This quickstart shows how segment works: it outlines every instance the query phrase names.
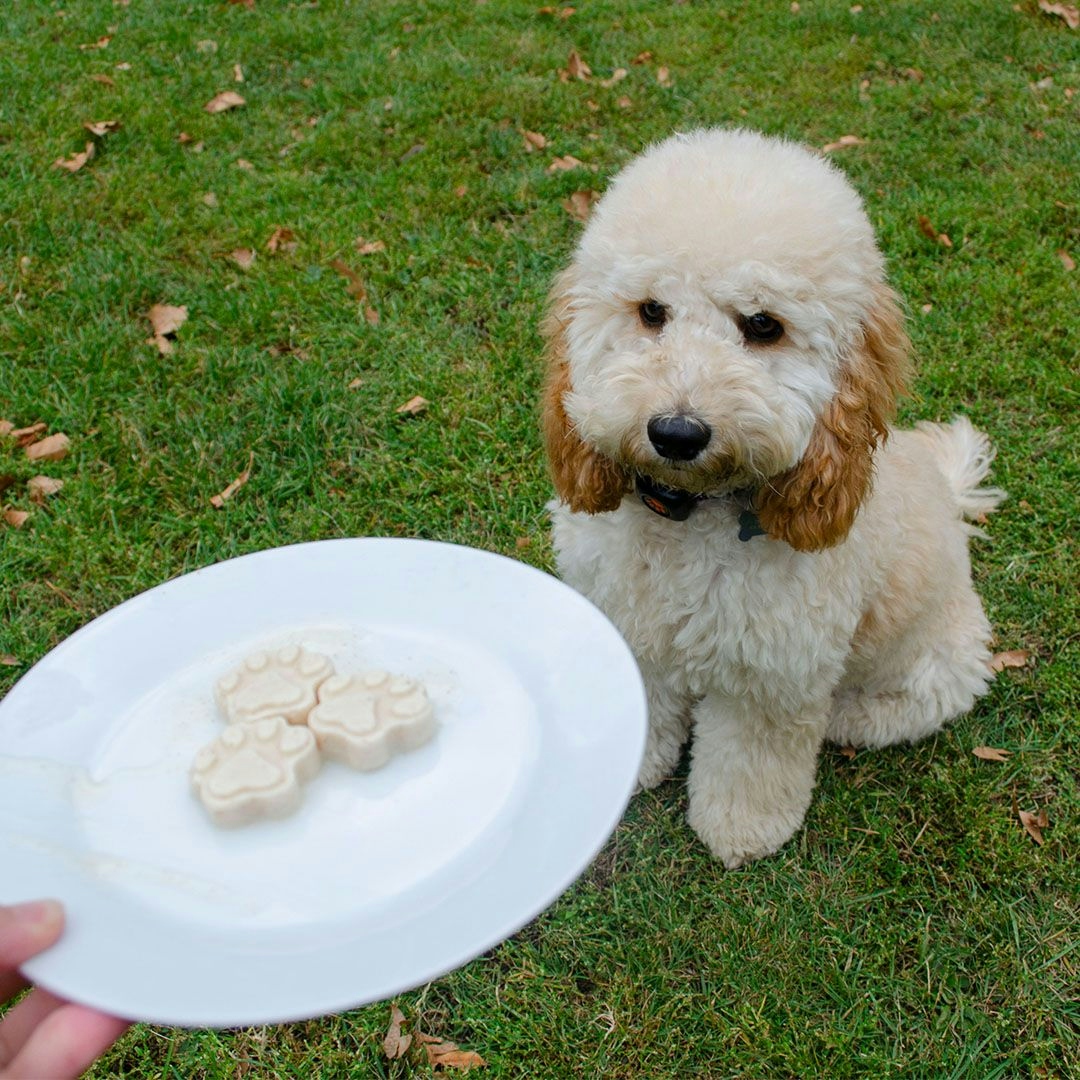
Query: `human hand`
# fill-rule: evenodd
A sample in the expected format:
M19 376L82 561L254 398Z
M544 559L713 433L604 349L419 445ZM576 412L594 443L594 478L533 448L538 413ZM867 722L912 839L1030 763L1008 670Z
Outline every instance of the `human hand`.
M70 1003L42 988L35 988L0 1019L0 1080L66 1080L77 1077L125 1031L130 1022L100 1013L88 1007ZM28 984L17 970L18 966L56 942L63 929L64 917L61 905L53 899L0 907L0 1005L13 997Z

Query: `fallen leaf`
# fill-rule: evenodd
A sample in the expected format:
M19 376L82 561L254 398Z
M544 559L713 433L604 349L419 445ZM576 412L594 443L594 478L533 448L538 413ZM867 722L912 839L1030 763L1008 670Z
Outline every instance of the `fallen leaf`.
M1069 254L1069 253L1062 249L1059 249L1056 253L1064 268L1068 272L1072 272L1076 267L1076 263Z
M417 394L395 410L397 414L404 416L416 416L426 410L430 403L428 400Z
M467 1071L474 1067L481 1067L488 1064L480 1055L472 1051L463 1051L454 1043L417 1030L417 1038L422 1046L433 1069L456 1069Z
M1030 650L1012 650L995 654L988 663L991 671L999 672L1006 668L1022 668L1029 665L1032 655Z
M205 39L197 42L196 47L197 52L204 54L216 54L218 50L218 46L216 41L209 39Z
M14 425L10 421L4 420L0 420L0 436L10 436L10 435L14 429Z
M392 1008L390 1023L382 1044L385 1056L391 1060L401 1059L412 1044L412 1035L401 1035L401 1025L405 1020L404 1015L395 1004Z
M653 55L650 50L646 50L636 55L631 61L631 65L643 65L652 61Z
M3 520L10 526L17 529L22 527L30 516L28 512L17 510L12 508L8 508L3 511Z
M866 140L854 135L842 135L838 140L829 143L822 147L823 152L830 153L840 149L858 145L864 145Z
M456 198L462 198L468 193L468 189L466 185L460 185L455 188L453 192Z
M577 168L584 167L584 163L572 155L563 155L565 156L555 158L545 170L548 175L561 171L568 171Z
M46 430L46 424L43 422L39 422L24 428L16 429L10 429L6 434L17 442L18 446L24 447L36 441L41 434Z
M518 536L515 540L515 546L517 550L525 550L531 546L531 537L527 536Z
M86 142L84 152L76 153L65 159L58 159L53 163L53 167L65 170L70 173L74 173L78 171L94 156L95 148L93 142Z
M363 380L359 377L356 377L349 382L347 388L351 390L357 389L363 384Z
M127 71L131 70L132 66L129 62L121 62L114 65L114 70L123 71Z
M291 355L302 361L306 361L309 357L306 351L288 341L279 341L269 346L267 350L272 357Z
M246 159L238 158L234 163L235 166L246 171L253 171L255 167L253 163ZM201 147L201 142L198 146Z
M31 461L51 461L60 460L66 456L70 447L70 440L64 433L55 433L25 447L24 453Z
M591 69L576 50L572 49L569 55L566 68L558 71L560 81L567 82L573 80L588 81L591 75Z
M839 751L843 757L849 760L853 760L856 756L857 751L855 747L850 745L842 746Z
M599 85L605 88L609 88L617 84L628 76L628 69L620 67L614 70L610 78L599 81Z
M91 73L88 77L94 81L111 88L115 87L115 81L107 75L95 73Z
M246 105L245 99L236 92L229 90L220 93L205 104L204 109L211 114L216 114Z
M924 215L919 215L917 221L920 231L930 239L946 247L951 248L953 244L947 234L938 232L929 218Z
M929 314L933 309L933 305L930 303L926 303L921 306L920 310L922 314Z
M293 253L299 244L296 235L289 227L276 227L266 243L266 249L272 254L281 253Z
M632 107L632 100L627 96L623 95L618 98L616 103L619 108L624 109L628 109Z
M367 299L367 290L360 275L346 264L342 259L338 258L331 261L330 266L347 280L347 292L361 303Z
M1007 750L985 746L979 746L972 749L973 755L982 760L998 762L1005 762L1011 756L1011 752Z
M169 355L172 351L172 342L178 330L188 318L188 311L186 306L175 306L163 304L154 304L147 313L147 317L151 323L154 333L152 338L148 339L147 343L156 345L161 355Z
M64 481L42 475L31 477L27 482L30 500L39 504L44 503L48 497L60 491Z
M541 133L526 130L522 132L526 151L529 152L545 149L548 144L547 138Z
M230 257L240 268L246 270L251 268L256 256L256 252L252 249L235 249L230 253Z
M211 208L217 208L219 204L216 194L213 192L206 192L200 197L203 204Z
M116 120L104 120L106 121L88 122L83 123L83 127L94 135L100 137L115 132L121 127L121 123Z
M224 489L218 494L211 497L209 501L214 507L219 509L242 487L247 483L250 477L254 459L254 453L250 450L248 467Z
M233 64L233 73L234 81L238 83L243 83L245 80L242 67L239 63Z
M94 42L85 44L79 44L79 50L86 51L99 50L107 47L111 40L111 36L102 36Z
M600 196L593 190L582 190L573 193L566 199L562 201L563 208L574 218L583 222L588 219L593 203L597 201Z
M362 237L357 237L355 243L357 253L363 255L386 251L386 246L384 242L380 240L376 241L367 241Z
M575 8L567 6L560 9L554 6L546 5L538 9L538 13L542 15L552 16L561 20L565 20L575 13Z
M0 656L0 665L5 666L19 666L20 662L13 654L4 654Z
M1045 808L1041 808L1037 814L1022 810L1018 810L1018 817L1024 828L1034 841L1039 845L1044 845L1044 839L1042 830L1049 826L1049 820Z
M1067 26L1072 29L1080 28L1080 9L1073 5L1045 0L1039 0L1039 8L1045 13L1057 16L1064 20Z
M659 85L666 87L670 87L672 82L669 70L666 66L662 66L657 69L656 75Z

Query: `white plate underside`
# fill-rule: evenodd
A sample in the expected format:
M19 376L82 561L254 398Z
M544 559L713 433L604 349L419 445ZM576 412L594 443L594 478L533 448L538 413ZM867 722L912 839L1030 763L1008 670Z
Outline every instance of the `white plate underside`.
M581 873L617 824L633 787L644 744L646 706L636 664L612 625L582 597L549 576L512 560L467 548L416 540L350 539L272 549L198 570L136 597L89 624L43 658L0 703L0 902L58 896L68 909L68 926L61 943L23 968L32 979L62 995L126 1017L161 1023L219 1027L303 1019L390 997L455 968L501 941L545 908ZM224 728L211 697L214 681L247 654L294 642L329 656L340 673L383 667L424 681L440 726L432 742L369 774L325 762L293 817L235 829L214 827L188 787L193 754Z

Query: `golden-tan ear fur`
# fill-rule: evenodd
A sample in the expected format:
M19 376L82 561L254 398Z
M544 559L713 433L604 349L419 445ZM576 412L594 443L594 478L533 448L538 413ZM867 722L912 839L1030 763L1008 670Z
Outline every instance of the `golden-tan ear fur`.
M842 366L837 393L816 424L806 452L798 465L771 480L756 497L758 518L765 533L801 551L818 551L837 544L848 534L862 500L869 494L873 468L872 455L878 443L884 441L900 395L904 391L909 371L909 345L897 297L891 289L884 285L877 288L874 306L865 323L863 339Z
M566 354L567 350L565 330L569 315L568 292L573 269L564 272L556 281L543 330L548 346L548 370L543 394L542 427L551 474L557 494L573 511L593 514L616 509L631 486L627 471L586 444L578 435L565 410L564 397L572 388Z

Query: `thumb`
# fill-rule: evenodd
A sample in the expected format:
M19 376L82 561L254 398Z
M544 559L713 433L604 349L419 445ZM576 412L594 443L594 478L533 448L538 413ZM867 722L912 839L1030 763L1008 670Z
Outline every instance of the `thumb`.
M36 900L11 906L0 906L0 971L16 968L35 955L52 945L59 937L63 929L64 917L62 906L56 900Z

